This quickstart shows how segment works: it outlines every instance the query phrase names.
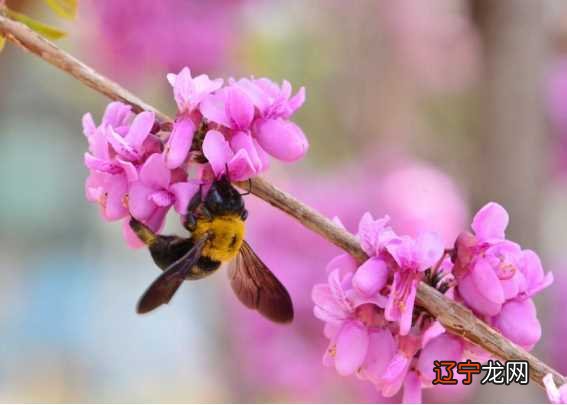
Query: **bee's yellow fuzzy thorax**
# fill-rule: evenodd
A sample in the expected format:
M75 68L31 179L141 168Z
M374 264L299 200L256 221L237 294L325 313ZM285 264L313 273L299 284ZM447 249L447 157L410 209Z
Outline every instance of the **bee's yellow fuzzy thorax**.
M212 234L211 239L206 243L202 254L214 260L222 262L230 260L236 256L240 249L244 237L245 229L244 223L240 216L234 215L229 215L225 216L221 216L210 219L198 219L196 228L192 235L195 239L199 239L205 236L208 231Z

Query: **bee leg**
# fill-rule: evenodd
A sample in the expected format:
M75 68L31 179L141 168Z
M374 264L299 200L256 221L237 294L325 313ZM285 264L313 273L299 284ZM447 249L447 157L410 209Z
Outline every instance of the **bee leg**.
M247 219L248 215L248 210L244 209L243 210L241 214L241 218L244 222Z
M192 240L178 237L177 236L161 235L155 233L144 224L133 218L129 222L131 228L136 234L148 247L154 262L163 270L180 258L193 246Z
M132 217L129 222L130 227L142 242L149 246L153 244L156 240L158 235L157 235L147 226L141 222L136 219Z

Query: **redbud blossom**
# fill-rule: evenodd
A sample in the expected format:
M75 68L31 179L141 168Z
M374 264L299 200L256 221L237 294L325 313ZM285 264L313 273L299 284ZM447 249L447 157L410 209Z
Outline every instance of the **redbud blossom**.
M476 214L471 226L475 234L465 232L458 237L455 245L456 257L454 273L458 282L458 292L467 305L479 314L492 317L491 322L507 337L516 343L528 349L532 348L541 336L541 329L531 297L554 281L551 273L545 274L538 256L532 250L524 250L517 244L505 238L505 230L509 221L509 215L503 207L495 203L488 203Z
M100 125L96 125L90 113L83 116L83 130L90 146L83 160L90 173L85 185L86 199L100 205L103 218L109 221L124 219L123 234L130 247L138 247L142 245L126 224L131 215L158 232L162 227L167 213L172 206L181 217L185 216L189 202L199 187L222 175L228 169L230 179L234 181L245 180L264 172L269 166L268 154L285 161L293 161L303 156L309 146L302 131L287 119L303 104L305 97L303 88L291 98L291 85L285 81L281 88L267 79L243 79L238 82L231 79L229 85L223 87L223 79L211 79L206 75L193 76L187 67L176 74L168 74L167 78L173 88L173 94L178 110L170 134L163 130L164 126L156 124L154 112L132 113L131 107L119 102L110 103L107 107ZM188 179L191 150L200 150L207 161L203 163L190 162L195 166L195 178ZM267 120L277 120L277 125L259 130L253 128L267 124ZM195 144L195 134L200 134Z
M403 388L403 400L414 402L421 401L421 388L432 387L434 361L440 359L458 362L466 358L485 362L490 356L483 350L447 332L430 314L415 310L414 303L418 284L423 281L438 289L450 299L464 300L464 304L484 316L485 320L511 340L529 350L538 342L541 336L541 327L531 297L553 281L551 274L545 275L538 257L533 251L523 250L515 243L505 239L504 231L508 223L508 213L500 206L491 202L474 217L472 228L476 234L464 233L457 239L455 251L446 251L439 237L433 233L423 232L414 237L398 236L388 224L388 217L376 220L366 213L360 221L357 237L363 250L368 254L369 259L359 265L346 254L334 258L326 268L331 271L328 283L313 287L314 315L325 322L324 332L330 343L324 358L324 364L334 366L340 375L357 374L360 378L370 381L384 397L393 396Z

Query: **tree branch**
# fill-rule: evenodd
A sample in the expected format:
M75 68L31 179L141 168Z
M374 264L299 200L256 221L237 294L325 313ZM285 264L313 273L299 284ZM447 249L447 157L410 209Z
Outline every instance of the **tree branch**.
M59 69L64 71L71 75L87 86L111 99L124 102L131 105L135 112L150 111L154 112L159 121L164 122L169 122L173 120L159 111L154 107L141 100L118 84L103 76L68 53L64 51L51 42L22 24L5 17L0 14L0 31L7 39L26 51L33 53Z
M481 347L502 360L523 360L529 362L532 381L543 387L542 379L545 374L552 373L557 384L563 385L566 378L529 353L508 340L496 331L474 316L472 312L463 306L448 299L436 290L422 282L417 290L417 304L425 309L453 333ZM135 111L149 110L155 112L161 121L172 121L169 117L139 99L116 83L106 78L25 26L0 15L0 34L5 35L7 39L22 48L33 53L58 68L68 73L88 86L112 99L124 102L132 106ZM251 181L251 192L258 197L295 218L306 227L312 230L347 252L361 263L368 258L353 235L337 226L330 220L285 192L280 190L262 178L258 177ZM248 182L235 183L240 188L247 190L249 186Z

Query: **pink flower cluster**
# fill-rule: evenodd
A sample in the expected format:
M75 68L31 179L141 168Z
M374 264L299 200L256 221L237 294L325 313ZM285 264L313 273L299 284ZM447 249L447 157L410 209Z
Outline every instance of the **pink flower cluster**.
M541 327L537 318L536 309L531 297L552 283L553 279L552 273L544 274L541 262L537 254L530 250L522 250L519 245L505 238L505 230L509 221L508 212L501 206L491 202L481 209L474 218L471 227L475 233L464 232L457 239L455 246L455 266L453 271L458 283L458 292L464 301L476 314L501 331L503 335L530 351L541 337Z
M171 132L163 131L152 112L133 113L130 107L120 102L109 103L100 125L96 125L90 113L83 116L83 130L88 140L89 150L85 155L85 165L91 171L85 185L87 200L100 205L103 218L109 222L126 218L123 228L125 238L131 247L140 246L140 242L127 225L129 218L133 217L145 223L156 232L162 228L166 214L172 206L179 215L185 215L188 204L200 186L225 173L226 169L231 180L245 180L267 170L269 162L268 155L287 162L298 160L307 152L308 143L301 129L288 119L304 103L305 93L303 87L295 96L291 97L291 86L286 80L279 86L267 79L250 79L230 80L228 85L223 87L223 79L212 80L206 75L192 77L187 67L178 74L168 74L178 108L178 113ZM190 161L191 153L200 153L200 148L207 162L200 164ZM197 165L196 178L188 179L189 165ZM195 135L203 137L195 150Z
M469 359L484 361L488 358L487 353L446 332L440 323L414 305L418 283L423 281L440 290L449 298L465 304L515 343L531 349L541 336L541 329L530 297L554 281L550 273L545 275L535 252L521 250L515 243L505 240L503 231L508 221L506 211L498 204L490 203L480 210L473 220L475 235L464 233L458 237L454 249L446 250L441 241L435 234L424 232L414 238L397 235L388 224L389 217L374 220L370 214L365 214L360 221L357 236L369 259L359 266L350 255L337 256L328 265L328 283L316 285L312 292L315 316L325 322L324 334L331 341L323 359L324 365L333 366L341 376L356 374L359 378L370 381L385 397L393 396L403 387L403 402L421 402L421 388L432 387L434 360L449 360L458 361Z
M227 166L232 180L245 180L266 170L269 165L268 155L286 162L293 162L301 158L308 150L308 142L302 130L288 118L305 102L305 91L302 87L293 97L290 83L284 80L281 87L267 79L251 79L229 80L229 84L223 87L222 79L210 80L206 74L192 78L188 68L184 68L178 75L171 74L167 77L173 87L174 95L179 111L171 136L166 145L166 160L170 169L177 168L185 162L191 147L194 133L202 122L207 122L207 130L202 145L202 152L209 162L214 175L219 176Z

